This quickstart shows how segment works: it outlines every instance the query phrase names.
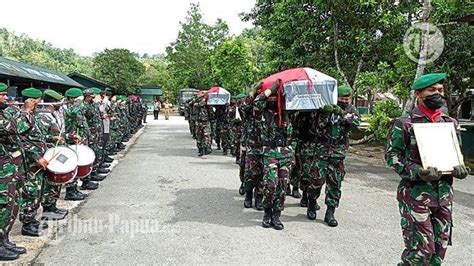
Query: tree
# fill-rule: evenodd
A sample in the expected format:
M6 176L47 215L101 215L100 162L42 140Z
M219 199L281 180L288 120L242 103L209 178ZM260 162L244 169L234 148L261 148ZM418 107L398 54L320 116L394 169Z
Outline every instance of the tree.
M232 93L236 94L244 91L254 83L255 77L256 69L252 60L252 55L249 47L246 46L242 38L232 38L222 43L216 50L211 60L215 75L219 78L221 85Z
M192 4L188 13L185 22L181 24L181 29L178 34L176 41L170 44L166 49L166 59L169 63L168 68L170 74L175 81L174 95L178 93L179 89L188 87L193 88L208 88L218 81L212 67L211 58L213 51L224 39L228 34L228 25L223 21L219 19L215 25L208 25L203 22L199 4Z
M98 79L117 88L119 93L126 94L134 92L137 92L142 77L145 73L145 66L135 58L133 54L127 49L106 49L94 58L93 63L94 71L93 76Z

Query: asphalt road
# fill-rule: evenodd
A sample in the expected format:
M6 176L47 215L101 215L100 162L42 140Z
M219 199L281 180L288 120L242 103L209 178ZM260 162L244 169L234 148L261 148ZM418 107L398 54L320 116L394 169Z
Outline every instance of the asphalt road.
M282 220L286 226L284 230L265 229L260 226L262 212L243 208L243 198L238 193L238 167L231 157L223 156L217 151L205 158L197 158L195 146L183 118L175 116L168 120L150 121L144 133L101 185L101 189L91 194L78 213L71 216L67 225L60 228L55 239L48 241L43 250L34 262L52 264L155 264L159 263L214 264L393 264L398 262L403 247L395 192L399 178L379 160L350 156L347 161L347 175L343 185L341 205L336 214L340 224L338 228L329 228L323 222L325 207L319 212L317 221L309 221L296 199L288 198ZM455 182L453 246L448 248L446 264L474 264L473 253L474 205L473 180Z

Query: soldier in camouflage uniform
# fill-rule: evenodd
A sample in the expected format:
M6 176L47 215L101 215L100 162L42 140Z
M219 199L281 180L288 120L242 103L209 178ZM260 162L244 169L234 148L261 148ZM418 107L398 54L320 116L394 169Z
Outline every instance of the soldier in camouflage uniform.
M98 171L102 165L104 156L102 147L103 139L103 128L101 116L99 109L99 104L93 100L97 92L92 88L83 91L84 99L84 109L83 113L89 127L90 136L88 137L89 141L88 145L94 152L96 157L94 162L92 171L89 177L85 177L82 181L81 189L96 189L99 187L90 181L101 181L105 178L98 175Z
M60 113L61 104L58 102L63 98L60 94L53 90L48 89L43 92L43 102L47 103L56 104L47 106L42 109L38 110L38 119L43 126L41 127L43 136L44 136L47 148L52 148L58 145L63 146L65 142L65 137L63 125L65 121L61 121ZM46 177L43 186L43 199L41 203L43 208L43 213L42 218L56 220L64 219L68 212L66 209L59 209L56 205L57 199L60 197L61 185L56 185L50 182Z
M42 189L45 176L45 170L48 164L46 160L42 158L47 149L45 136L44 134L47 130L41 121L36 108L37 103L39 103L43 95L40 90L33 88L28 88L21 91L25 103L21 111L22 113L30 118L30 128L27 135L21 138L25 153L26 177L26 181L22 189L19 220L23 223L22 230L22 235L37 237L41 235L41 229L47 228L47 223L42 224L35 218L42 199ZM33 107L29 108L28 103L33 102Z
M338 89L338 105L327 105L322 108L317 115L316 120L310 120L317 124L311 124L311 133L310 138L317 142L315 146L311 143L304 147L302 153L302 164L301 169L303 177L303 183L306 182L308 186L306 190L308 198L308 206L307 215L310 220L316 219L316 201L320 196L323 184L326 184L326 196L325 203L327 206L324 222L333 228L339 224L334 216L335 210L339 205L339 201L341 196L341 187L345 174L344 161L349 144L349 134L352 129L360 124L360 119L356 109L351 104L351 88L348 86L340 86Z
M215 110L214 114L215 118L215 130L214 128L215 134L215 139L217 146L217 150L221 150L222 136L221 138L222 130L222 126L225 119L226 113L226 106L224 105L217 105L219 106L215 106Z
M25 170L23 162L24 154L20 145L19 134L25 134L30 127L27 120L21 116L19 108L14 106L8 107L6 103L7 101L7 91L8 87L5 83L0 83L0 260L13 260L18 258L20 254L26 253L26 249L15 245L9 239L9 234L17 217L19 210L20 196Z
M198 99L194 105L194 107L196 114L196 131L198 154L200 156L206 155L211 153L211 138L210 133L211 135L210 120L210 112L209 107L207 104L207 93L203 92L198 98Z
M198 99L198 97L196 97L191 100L190 101L188 105L189 111L189 122L191 134L193 137L193 139L197 139L196 134L196 127L197 115L195 105L197 103Z
M277 230L283 230L284 226L280 219L281 213L284 209L285 195L285 190L288 184L289 174L294 163L294 151L291 145L292 125L286 112L280 114L277 105L278 97L271 95L276 95L280 81L277 81L271 89L267 89L256 97L254 103L262 114L259 123L262 143L263 145L263 165L264 169L263 182L263 205L265 213L263 217L262 226L266 228L272 227Z
M221 142L223 153L223 155L227 155L229 150L231 149L230 127L229 112L230 107L229 105L225 105L222 116L221 121L221 132L220 134L221 138ZM244 192L240 193L243 195Z
M434 165L423 168L415 136L412 127L414 123L453 123L458 130L458 124L456 120L442 113L441 109L444 104L444 89L442 83L447 74L442 73L430 73L417 78L412 85L418 104L408 115L399 118L394 121L386 151L386 162L399 175L401 179L397 192L397 197L401 219L402 234L404 239L405 248L401 256L402 261L399 265L441 265L446 253L447 247L450 243L452 230L453 178L465 179L470 171L463 165L455 166L452 173L443 175Z
M82 90L78 88L70 88L64 93L67 98L64 116L64 120L66 136L66 143L70 145L79 144L87 145L89 142L88 138L90 135L88 126L87 121L83 113L84 109L83 104L79 97L83 95ZM65 200L85 200L86 195L81 192L77 190L77 178L72 182L66 184L66 193Z
M230 105L228 114L228 118L230 125L230 134L231 150L231 154L236 158L235 163L239 165L240 159L240 147L241 129L242 121L238 118L237 113L239 104L239 100L235 97L233 97L233 98Z
M243 176L244 190L246 196L244 202L244 207L249 208L252 206L252 197L255 196L255 208L258 210L263 210L262 202L263 196L263 170L262 147L260 127L257 123L260 121L256 118L261 118L261 113L259 109L254 106L254 96L247 96L242 101L241 110L243 122L242 144L245 148L244 170Z

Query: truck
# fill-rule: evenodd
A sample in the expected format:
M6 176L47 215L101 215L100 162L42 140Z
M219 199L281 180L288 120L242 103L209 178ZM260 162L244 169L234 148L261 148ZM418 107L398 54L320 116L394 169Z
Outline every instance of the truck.
M193 98L197 95L198 90L196 89L190 88L180 89L178 100L179 108L179 114L182 116L184 116L186 108L185 105L187 101Z

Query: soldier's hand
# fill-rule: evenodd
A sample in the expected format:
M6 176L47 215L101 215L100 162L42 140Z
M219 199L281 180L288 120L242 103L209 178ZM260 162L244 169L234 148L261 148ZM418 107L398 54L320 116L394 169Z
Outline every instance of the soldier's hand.
M454 177L458 179L463 179L467 177L469 175L470 169L466 167L463 165L458 165L453 168L453 177Z
M43 158L40 158L37 162L38 166L40 166L43 170L47 170L46 169L48 165L48 161Z
M30 112L32 112L34 109L36 101L35 99L30 98L26 100L25 99L24 105L23 107L25 111Z
M264 93L266 97L270 97L272 93L273 92L269 89L268 89L264 91Z
M430 166L426 169L424 169L419 172L418 175L421 179L428 182L431 181L439 180L442 174L441 170L440 172L436 167L432 167Z

